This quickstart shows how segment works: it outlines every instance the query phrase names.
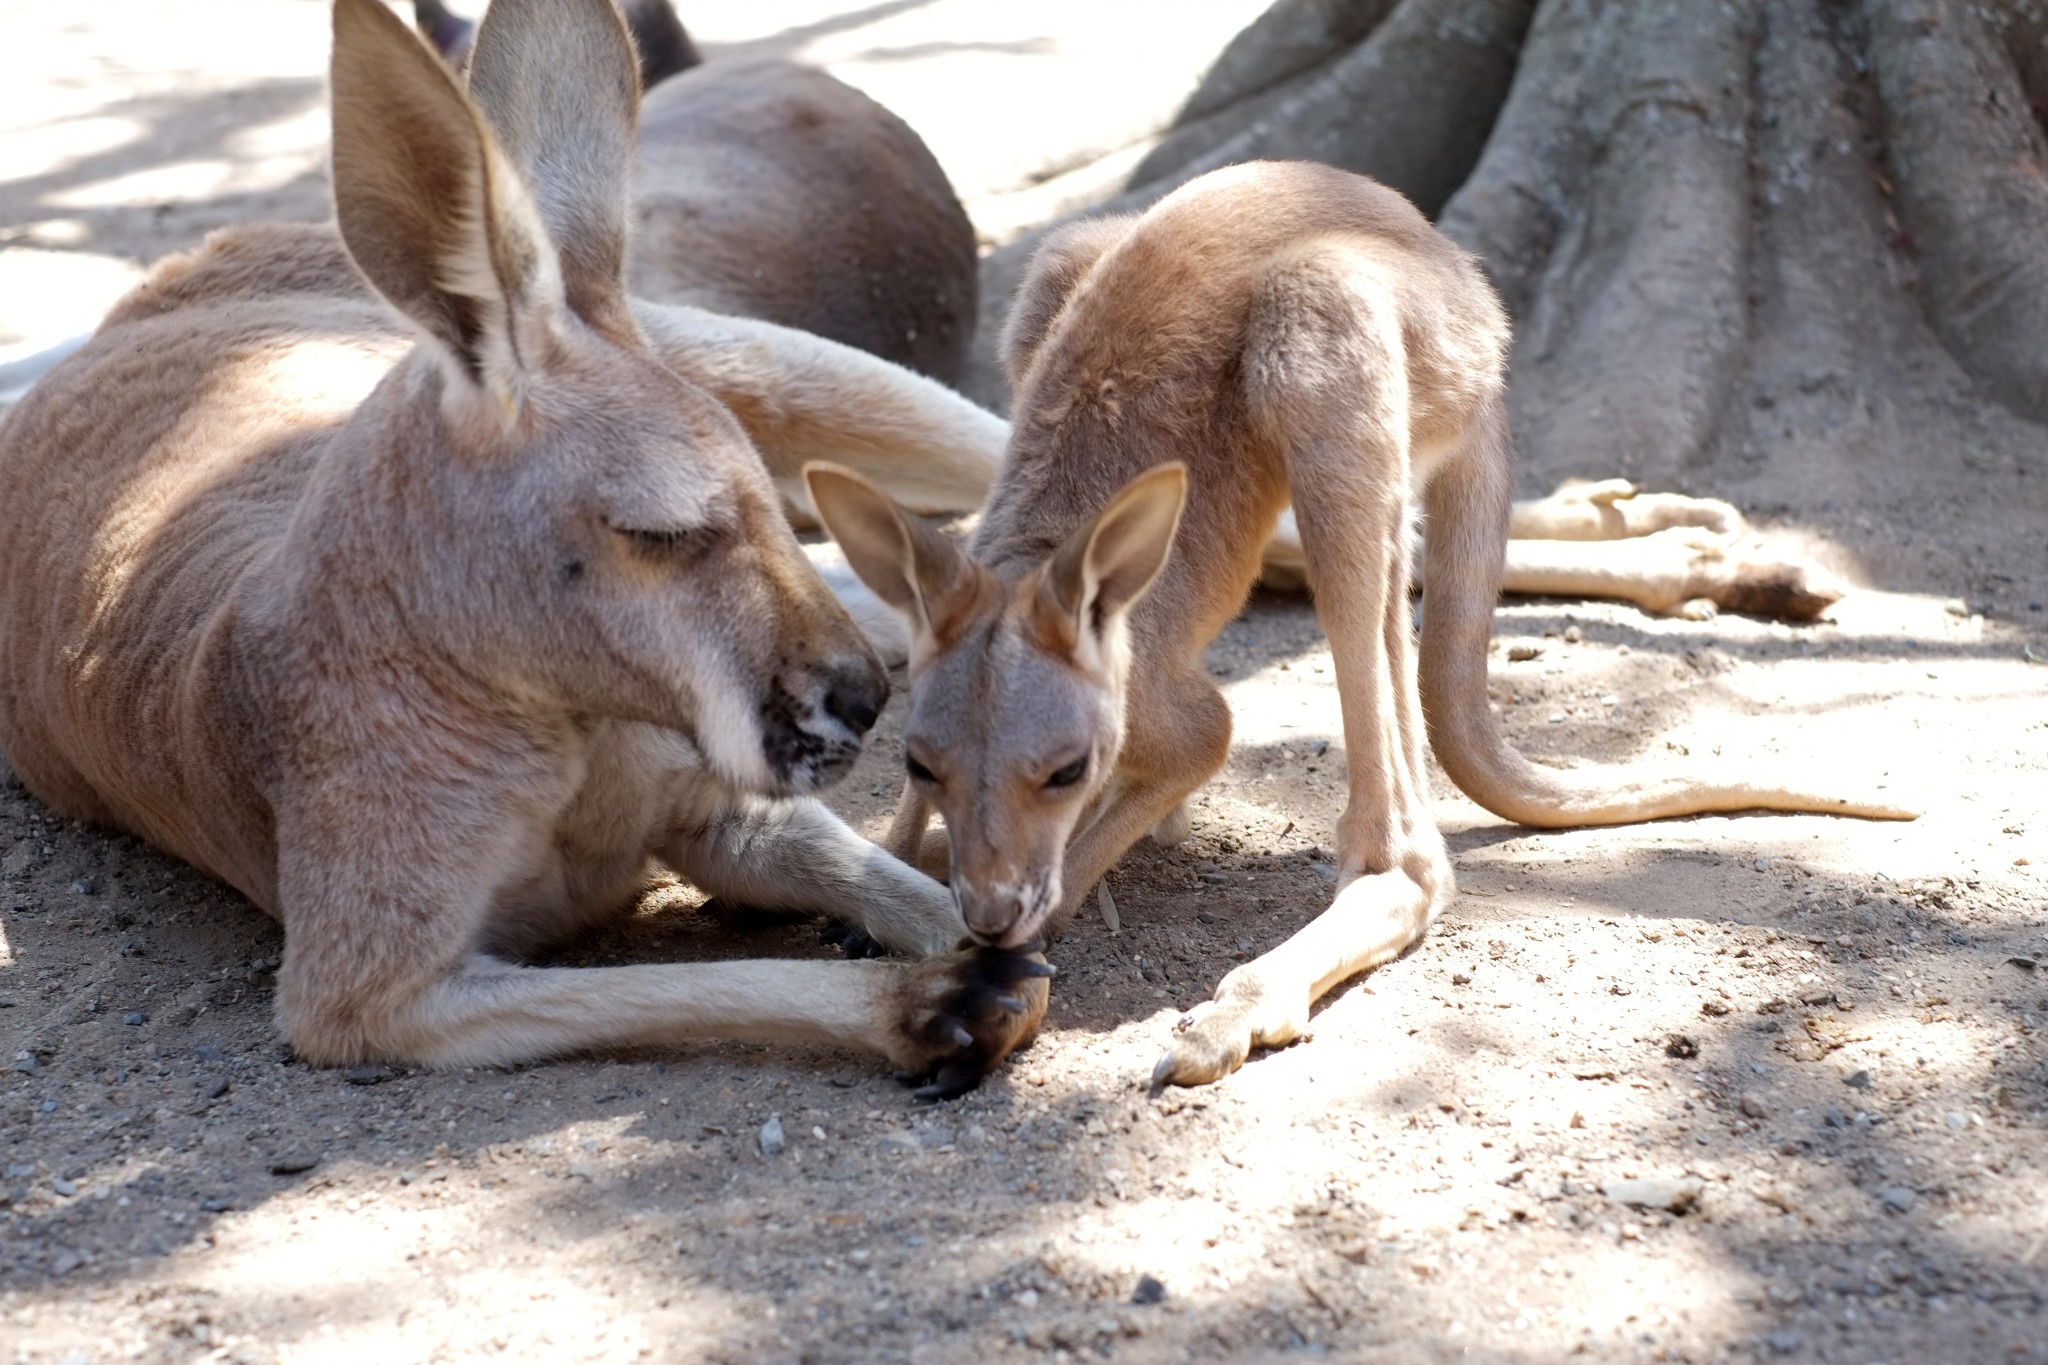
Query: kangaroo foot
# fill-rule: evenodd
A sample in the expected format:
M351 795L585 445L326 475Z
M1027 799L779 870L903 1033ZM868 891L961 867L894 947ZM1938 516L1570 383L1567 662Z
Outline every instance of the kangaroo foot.
M1256 1047L1278 1048L1307 1037L1309 1003L1305 992L1280 990L1241 967L1223 978L1213 999L1196 1006L1177 1021L1174 1040L1153 1069L1152 1084L1155 1089L1171 1084L1189 1086L1211 1083L1238 1070Z
M1057 971L1038 952L968 947L924 961L907 970L898 998L896 1030L904 1043L900 1059L909 1062L899 1076L918 1085L913 1094L921 1100L951 1099L972 1091L1004 1058L1033 1039L1049 1000L1049 980Z

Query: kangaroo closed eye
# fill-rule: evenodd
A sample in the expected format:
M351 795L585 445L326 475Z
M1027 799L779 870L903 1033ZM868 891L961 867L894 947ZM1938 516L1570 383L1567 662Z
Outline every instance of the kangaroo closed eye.
M638 527L614 524L609 528L616 534L626 539L635 549L652 554L673 554L685 551L701 551L708 548L716 538L716 529L709 527Z

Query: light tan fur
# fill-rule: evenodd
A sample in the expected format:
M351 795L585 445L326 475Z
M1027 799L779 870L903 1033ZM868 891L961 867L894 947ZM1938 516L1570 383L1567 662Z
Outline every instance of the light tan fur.
M284 923L277 1015L292 1044L313 1062L507 1063L580 1049L717 1037L813 1040L868 1048L961 1086L1029 1034L1044 1006L1042 962L962 951L915 965L768 962L574 969L524 967L517 960L625 909L657 860L714 894L856 919L878 940L917 954L949 949L963 928L946 890L867 844L809 795L845 772L887 692L879 662L802 557L742 421L691 376L703 377L791 451L847 453L958 436L953 408L894 422L886 397L830 436L815 405L844 400L849 374L888 371L917 393L933 387L871 359L770 326L627 303L625 190L637 97L630 42L609 0L497 0L475 38L472 97L378 0L336 0L333 72L335 228L269 226L230 231L159 267L0 427L0 743L23 783L62 814L133 831L230 883Z
M1314 1000L1339 981L1392 958L1416 940L1455 893L1450 863L1428 807L1423 728L1448 774L1482 806L1519 823L1556 828L1755 807L1906 819L1898 808L1784 786L1716 782L1641 768L1560 771L1531 765L1504 744L1486 704L1486 656L1510 519L1511 457L1502 398L1508 321L1477 266L1392 190L1331 168L1289 163L1239 166L1195 180L1135 221L1093 225L1053 242L1023 285L1005 353L1017 395L1007 461L966 554L904 516L872 484L839 470L813 469L812 497L855 570L910 623L912 698L904 739L911 779L889 843L903 857L917 849L932 806L945 815L955 892L971 931L985 942L1020 945L1057 931L1103 874L1144 831L1161 828L1225 759L1231 717L1200 656L1258 578L1262 546L1291 497L1334 662L1344 727L1350 800L1338 828L1339 883L1334 905L1275 951L1226 975L1211 1001L1189 1014L1155 1079L1201 1083L1233 1071L1253 1048L1299 1038ZM1418 687L1408 604L1413 516L1419 505L1429 528Z

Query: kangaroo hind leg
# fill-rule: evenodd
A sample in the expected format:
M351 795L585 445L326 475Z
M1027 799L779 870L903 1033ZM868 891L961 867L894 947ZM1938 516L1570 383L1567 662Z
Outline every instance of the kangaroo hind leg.
M1338 831L1339 878L1336 902L1279 947L1225 975L1211 1000L1188 1014L1154 1072L1154 1083L1200 1084L1233 1072L1256 1046L1282 1046L1305 1033L1312 1003L1338 981L1392 958L1418 938L1452 890L1447 854L1429 812L1409 621L1411 470L1409 381L1395 299L1349 250L1325 247L1282 262L1266 277L1254 301L1244 366L1253 442L1284 457L1319 616L1331 643L1343 723L1349 793Z

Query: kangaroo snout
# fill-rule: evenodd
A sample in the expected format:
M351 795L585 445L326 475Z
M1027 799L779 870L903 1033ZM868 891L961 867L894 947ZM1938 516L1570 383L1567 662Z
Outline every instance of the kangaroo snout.
M877 660L864 659L857 667L844 668L829 682L824 703L825 712L858 735L865 734L873 727L889 694L889 679Z
M1003 880L981 885L960 876L956 868L952 883L955 899L971 936L985 947L1018 948L1039 938L1060 897L1058 873L1035 879Z
M864 643L860 651L800 670L790 670L775 680L761 706L760 717L763 752L778 784L790 794L813 792L829 786L847 773L859 756L862 739L877 719L890 691L886 671Z

